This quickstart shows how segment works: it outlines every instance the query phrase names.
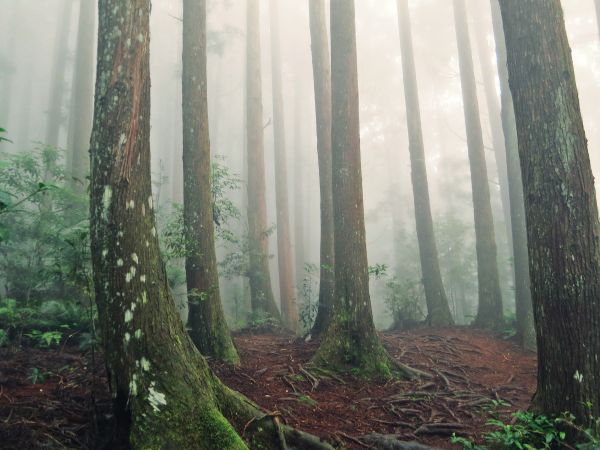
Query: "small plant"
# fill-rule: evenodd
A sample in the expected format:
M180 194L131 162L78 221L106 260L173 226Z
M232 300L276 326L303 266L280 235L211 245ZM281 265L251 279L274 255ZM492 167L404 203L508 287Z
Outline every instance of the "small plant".
M32 368L28 377L32 384L44 383L44 382L53 375L51 374L53 373L42 370L38 369L40 368L33 367L35 368Z
M454 435L451 439L452 444L461 445L463 449L472 450L509 450L513 449L528 450L547 450L564 448L569 449L590 450L600 448L600 419L595 419L591 416L589 423L585 426L581 426L575 422L575 417L569 413L564 413L561 417L554 418L528 411L518 411L513 413L511 422L507 423L499 418L496 413L492 412L493 418L486 423L496 428L484 436L486 444L480 445L468 439ZM567 444L567 434L569 430L579 438L579 442L574 446ZM496 409L492 407L492 411Z
M58 345L62 340L63 336L61 332L57 331L49 331L43 332L39 330L33 330L29 333L24 335L28 337L41 347L50 347L55 344Z
M299 311L299 317L302 333L309 333L315 321L318 310L318 303L319 287L317 277L319 268L316 264L305 263L304 271L305 275L300 287L300 295L301 299Z
M8 345L9 341L9 337L7 332L3 329L0 329L0 347L4 347Z

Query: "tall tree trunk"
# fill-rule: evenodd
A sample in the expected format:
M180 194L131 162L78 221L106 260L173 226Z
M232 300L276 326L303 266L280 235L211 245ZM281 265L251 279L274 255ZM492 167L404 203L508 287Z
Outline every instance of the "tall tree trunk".
M55 147L59 146L59 141L60 131L65 121L63 106L65 95L65 77L67 64L68 50L68 42L71 26L71 17L73 0L63 0L63 8L57 26L57 32L54 50L51 78L51 88L50 101L47 114L46 144Z
M311 44L316 114L318 161L319 169L321 222L320 239L320 280L318 309L312 333L317 335L323 332L329 324L334 298L335 285L334 266L334 230L332 188L332 114L331 67L325 5L325 0L309 0Z
M453 325L453 321L442 280L433 225L423 139L416 71L413 50L408 0L397 0L404 87L412 181L417 235L419 248L423 283L428 311L427 322L433 326L442 326Z
M483 7L479 3L474 9L473 20L475 31L475 38L481 70L486 104L492 139L492 143L497 171L498 181L500 189L500 197L505 228L510 254L512 257L512 232L510 218L510 200L508 182L506 148L502 125L500 110L496 88L496 79L491 62L491 55L487 41L487 35L480 17L483 13Z
M68 169L71 186L80 193L84 193L87 186L86 176L89 170L89 161L88 152L93 116L93 108L94 94L93 90L94 80L95 17L97 3L81 0L79 7L78 34L72 88L72 98L69 125L68 148Z
M458 48L460 72L471 177L475 227L478 278L479 300L476 325L486 328L495 329L499 328L503 322L502 298L500 289L497 259L497 253L484 147L483 141L469 33L464 0L453 0L456 32Z
M247 98L246 102L248 175L248 213L249 235L249 278L251 290L251 301L253 312L257 314L266 314L278 319L280 315L274 299L268 262L269 257L264 154L264 137L263 120L261 62L259 10L259 0L247 0L247 29L246 33L247 41L247 75L246 82Z
M585 425L589 416L600 417L600 281L600 234L595 189L579 102L571 53L566 32L560 0L502 0L500 4L506 40L509 79L514 103L524 190L532 294L538 346L538 388L533 403L545 413L559 415L564 411L571 411Z
M285 125L282 82L280 44L278 0L270 0L271 44L272 66L273 114L276 196L277 230L278 264L281 308L282 319L286 327L294 331L298 329L298 311L296 299L293 260L292 262L292 254L290 230L286 148L285 135Z
M14 73L15 68L11 66L15 60L17 32L21 17L20 10L20 2L14 2L12 6L13 10L7 45L3 47L6 51L4 54L6 63L11 65L6 71L1 78L1 93L0 97L2 100L0 103L0 127L8 129L10 122Z
M150 162L150 139L149 0L99 0L98 74L96 88L94 121L91 144L91 223L92 257L96 297L117 421L130 445L134 450L151 448L216 449L279 448L281 431L290 446L301 448L331 448L317 439L280 424L262 412L247 399L225 387L213 374L185 331L177 313L160 256L151 191ZM232 427L243 431L250 441L247 446Z
M334 221L335 275L335 297L329 325L323 334L323 339L315 357L315 362L339 370L358 369L366 376L389 377L394 370L393 361L384 349L377 335L373 321L369 290L369 280L365 232L360 147L358 85L354 0L331 0L331 7L332 129L332 182Z
M182 99L184 197L184 231L186 250L185 262L189 312L188 317L188 326L193 341L202 354L231 363L239 363L239 358L233 344L225 318L221 302L215 245L215 238L213 218L213 199L211 185L211 152L209 134L207 87L206 18L206 0L183 0L183 46Z
M295 147L294 152L294 248L296 279L298 284L297 288L303 286L305 275L305 243L304 216L306 213L304 193L304 187L305 183L304 176L304 138L301 124L302 114L301 98L302 97L300 84L296 83L297 87L294 96L295 107L294 128L294 143Z
M510 198L513 253L513 266L514 270L517 338L522 346L531 350L535 349L536 342L530 286L529 261L523 192L523 186L519 156L517 133L512 95L510 91L507 67L506 46L501 14L498 0L490 0L494 33L496 45L497 64L501 91L501 104L502 124L505 143L508 183Z

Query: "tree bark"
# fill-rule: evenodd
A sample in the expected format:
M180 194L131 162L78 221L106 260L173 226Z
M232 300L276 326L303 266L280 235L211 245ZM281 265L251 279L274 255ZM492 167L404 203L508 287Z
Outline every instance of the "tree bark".
M316 318L312 330L312 334L318 335L326 329L330 321L335 288L334 263L334 230L332 188L332 114L331 67L325 5L325 0L309 0L311 44L316 115L318 160L319 170L320 192L321 225L320 234L320 277L319 300Z
M105 355L118 425L132 449L215 449L280 448L282 438L299 448L332 449L316 438L279 424L244 397L226 388L213 374L185 331L177 312L167 282L165 269L160 256L151 191L150 162L150 99L149 32L150 0L99 0L98 76L96 83L95 110L91 144L91 243L95 290L104 344ZM237 430L244 430L248 444L235 432L234 425Z
M290 229L286 146L285 131L285 116L284 112L282 78L279 24L279 15L278 0L270 0L271 49L273 112L276 196L278 262L281 314L284 325L292 331L297 331L299 320L295 289L294 270L292 256Z
M360 148L358 86L354 0L331 0L332 102L332 179L334 220L335 296L330 324L324 332L322 343L315 356L315 362L341 371L351 369L358 370L366 376L389 377L393 371L393 361L384 349L376 333L373 321L369 290L369 280L365 233Z
M200 352L204 355L235 364L240 362L233 344L225 318L221 301L215 246L215 238L213 216L213 199L211 185L211 152L209 134L207 87L206 18L206 0L183 0L183 50L182 97L184 200L184 230L186 250L185 262L189 309L188 325L192 339Z
M261 69L260 33L259 16L259 0L247 0L247 75L246 80L247 100L246 104L248 175L248 213L249 235L249 277L251 292L251 301L253 313L258 314L266 314L278 320L280 315L274 299L268 263L269 256L264 155L264 142Z
M600 236L595 189L579 102L571 53L566 32L560 0L502 0L500 4L506 41L509 79L514 102L524 192L532 294L538 346L538 387L533 404L544 413L559 415L564 411L571 411L585 425L589 416L600 417L600 278Z
M475 324L484 328L495 329L499 328L503 322L502 300L499 281L497 258L497 252L485 156L476 87L468 25L464 0L453 0L456 33L457 39L460 71L471 178L475 227L478 279L479 304Z
M92 2L81 0L79 7L78 33L75 60L75 67L73 75L71 108L69 124L68 149L68 167L71 187L80 193L85 193L87 185L86 177L89 170L89 159L88 154L90 137L93 118L94 84L94 61L96 3Z
M55 147L59 146L59 141L60 131L65 121L63 106L65 95L65 77L67 64L68 50L68 42L71 25L71 16L73 0L63 0L63 7L57 27L57 32L54 50L53 61L51 76L51 90L48 111L46 135L46 144Z
M502 28L502 19L498 0L490 0L494 33L496 45L497 64L501 91L501 113L506 152L506 158L509 194L510 198L514 277L515 283L515 293L517 336L519 343L528 350L535 350L536 342L530 286L529 261L523 192L523 186L519 156L517 133L513 101L509 86L504 32Z
M434 231L433 226L423 138L417 80L413 49L409 11L408 0L397 0L404 87L411 168L416 227L421 265L422 279L428 311L427 321L430 326L445 326L454 324L442 280Z

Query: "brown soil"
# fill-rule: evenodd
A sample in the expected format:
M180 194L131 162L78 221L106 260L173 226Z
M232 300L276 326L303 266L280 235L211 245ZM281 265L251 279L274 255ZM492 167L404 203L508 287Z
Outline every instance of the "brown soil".
M373 433L392 434L403 440L413 440L443 448L456 448L449 443L452 432L478 438L486 431L487 410L492 400L502 400L511 404L500 408L501 414L527 408L535 387L536 355L521 350L511 343L469 328L423 329L407 333L382 333L382 338L390 354L402 362L433 375L420 381L368 382L352 375L340 376L320 371L310 366L309 361L318 344L283 335L263 334L241 334L235 338L242 360L242 367L235 368L213 363L213 368L225 383L244 394L270 412L281 415L288 424L323 437L337 447L352 449L374 448L361 437ZM95 449L110 436L110 395L107 391L102 363L97 356L93 371L90 352L83 354L72 347L62 351L26 349L16 353L0 348L0 449L66 448ZM41 377L33 384L34 368Z

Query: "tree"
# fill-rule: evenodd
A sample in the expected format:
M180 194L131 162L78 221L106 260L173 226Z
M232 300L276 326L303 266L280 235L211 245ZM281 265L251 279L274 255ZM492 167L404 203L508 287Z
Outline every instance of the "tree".
M427 322L434 326L445 326L454 324L442 280L433 225L421 121L419 98L416 71L413 50L408 0L397 0L405 98L412 180L417 235L421 265L422 279L428 311Z
M282 82L280 44L278 0L270 0L271 43L272 65L273 113L276 195L277 229L278 261L281 309L281 313L285 326L294 331L298 329L298 310L296 301L289 218L289 208L285 130L285 125Z
M482 81L487 109L488 120L490 125L491 137L494 157L500 191L500 197L505 228L509 249L509 253L512 253L512 234L510 214L510 200L508 183L506 147L503 132L500 110L496 88L496 78L492 65L492 61L487 40L487 30L483 27L484 23L480 18L483 14L483 3L479 3L473 10L476 47L478 51L478 57L481 69Z
M499 282L496 245L484 147L481 126L469 33L464 0L454 0L455 29L457 38L460 71L471 178L474 214L477 260L479 305L475 323L479 326L492 329L500 327L503 322L502 300Z
M533 404L545 413L558 415L569 410L585 424L590 416L600 417L600 278L600 236L595 189L579 102L571 53L566 32L560 0L501 0L500 5L506 42L509 80L514 103L524 192L531 285L538 349L538 385Z
M331 0L331 12L332 126L332 179L334 222L335 296L329 325L323 334L323 340L314 358L317 364L330 366L337 370L355 369L367 376L389 377L396 367L394 362L384 349L377 335L373 321L369 290L369 280L365 233L360 147L357 61L355 27L355 9L353 0Z
M49 98L49 102L46 135L46 139L45 143L50 146L57 147L59 143L60 130L64 123L64 117L63 104L65 97L65 76L67 64L68 48L73 0L63 0L63 7L57 27L57 33L54 50L51 77L51 93Z
M11 63L14 61L16 45L17 29L19 25L21 16L20 11L20 2L15 2L12 6L13 10L9 35L10 37L5 47L6 51L4 58L0 58L0 79L1 83L0 90L0 96L3 100L0 103L0 123L2 127L7 128L10 122L11 110L12 90L14 74L14 68Z
M114 398L115 414L120 431L133 449L161 448L234 449L260 448L273 449L287 445L310 449L332 449L315 438L281 424L278 419L261 411L247 399L224 386L213 374L187 334L177 313L160 256L151 191L150 162L150 101L149 32L150 0L99 0L98 75L96 79L94 121L91 143L91 244L95 291L110 383ZM244 431L249 441L247 446L233 427Z
M320 278L318 310L312 330L313 334L318 335L325 330L329 322L333 304L335 287L334 264L334 230L332 188L332 140L331 67L325 5L324 0L310 0L309 5L311 43L315 100L320 191L321 224L320 237Z
M89 159L87 155L93 118L94 52L95 42L95 24L96 6L95 2L80 0L79 9L77 44L75 59L75 66L73 74L71 111L70 113L68 143L68 169L71 180L71 186L80 192L84 192L87 185L85 179L89 170Z
M503 133L505 142L508 184L510 201L510 213L512 233L514 279L515 283L515 295L517 338L521 345L527 349L535 349L536 341L530 288L529 257L527 247L527 232L526 228L522 178L521 173L513 99L510 91L506 61L506 47L501 15L498 0L490 0L492 12L493 27L496 46L497 63L501 92L501 113Z
M221 302L215 245L215 238L213 218L213 199L211 187L211 150L210 146L207 91L206 16L205 0L183 0L183 49L182 94L184 210L185 263L189 310L188 324L193 341L202 354L233 363L239 363L239 359L228 329Z
M246 107L248 175L248 211L249 245L249 277L251 292L251 303L253 312L257 314L267 314L274 318L279 318L279 311L274 300L268 264L269 257L264 156L264 141L261 72L260 30L259 17L259 0L247 0L247 31L246 66L247 70L246 79Z

